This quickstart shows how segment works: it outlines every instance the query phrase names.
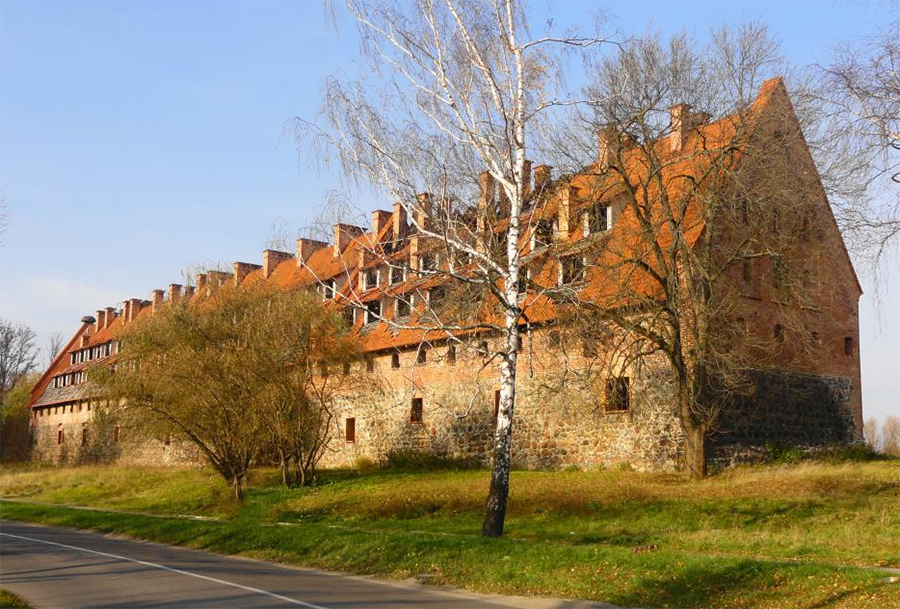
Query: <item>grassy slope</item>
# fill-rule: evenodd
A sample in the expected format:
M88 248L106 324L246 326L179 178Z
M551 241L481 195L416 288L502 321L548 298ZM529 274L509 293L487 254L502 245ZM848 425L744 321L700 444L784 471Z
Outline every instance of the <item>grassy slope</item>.
M231 505L226 488L214 478L193 470L98 468L3 472L0 476L0 494L56 503L60 502L156 513L224 516L225 522L199 522L10 504L0 506L5 517L122 532L145 538L322 567L397 577L428 573L436 580L490 592L533 593L604 600L625 606L740 607L900 607L900 585L883 583L884 573L832 565L878 565L900 567L900 463L895 461L839 465L811 464L734 470L699 483L675 475L622 472L514 472L506 538L490 542L477 536L488 477L481 471L414 473L390 472L332 472L318 488L281 490L272 472L258 472L246 506ZM634 551L655 544L655 551Z

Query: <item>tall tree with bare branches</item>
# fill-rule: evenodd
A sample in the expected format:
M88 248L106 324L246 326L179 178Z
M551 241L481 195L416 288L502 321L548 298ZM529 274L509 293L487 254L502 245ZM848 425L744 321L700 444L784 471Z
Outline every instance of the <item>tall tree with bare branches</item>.
M489 359L499 359L501 372L499 413L494 438L492 474L482 533L491 537L502 535L509 487L510 454L516 398L516 368L521 310L519 305L521 220L529 190L529 151L540 147L540 134L555 110L577 101L560 80L566 54L580 54L599 47L605 39L571 32L532 35L522 5L514 0L418 0L412 3L350 0L344 5L356 24L363 43L365 66L358 77L329 79L322 113L328 126L321 129L301 120L302 136L316 140L338 159L349 182L369 186L403 208L411 220L421 248L414 256L392 264L440 284L469 288L494 306L494 316L467 315L455 320L445 319L438 310L412 324L421 330L438 329L449 334L488 333L497 338ZM490 228L496 218L503 217L506 228L501 234ZM371 252L384 258L384 250L372 243ZM427 297L421 306L433 308ZM351 298L364 308L356 293Z

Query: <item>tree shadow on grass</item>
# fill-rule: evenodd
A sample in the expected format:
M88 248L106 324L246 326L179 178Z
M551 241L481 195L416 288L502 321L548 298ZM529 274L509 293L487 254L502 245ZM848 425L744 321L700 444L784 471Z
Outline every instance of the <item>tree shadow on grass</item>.
M627 588L605 600L620 606L641 606L716 607L733 606L735 599L765 606L776 606L780 598L789 593L796 599L798 594L806 596L808 604L797 605L806 609L821 609L834 606L842 600L871 593L884 585L877 582L856 585L851 588L829 592L821 588L831 580L826 573L817 573L818 577L808 578L814 573L782 566L770 565L750 560L690 564L667 575L664 568L654 570L661 575L651 575L633 580Z

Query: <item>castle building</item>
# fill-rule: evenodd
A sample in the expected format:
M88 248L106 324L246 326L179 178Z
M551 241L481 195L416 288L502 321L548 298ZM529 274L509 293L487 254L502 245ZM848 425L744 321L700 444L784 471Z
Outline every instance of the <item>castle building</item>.
M743 252L723 266L715 285L728 285L733 298L719 299L716 331L726 333L744 359L759 362L742 391L727 404L709 438L714 458L731 459L770 443L822 445L862 440L858 305L861 289L808 150L799 133L799 126L781 79L766 82L740 122L732 115L713 122L682 104L671 109L670 134L647 146L605 130L599 134L596 162L577 175L553 178L551 167L526 165L529 181L520 247L524 271L519 288L522 314L513 449L514 463L524 467L605 466L626 463L637 469L675 470L682 464L684 441L664 355L641 347L618 350L619 331L599 331L599 318L578 314L580 301L611 310L628 300L644 311L661 297L648 277L659 273L653 262L623 283L625 251L638 262L651 255L631 200L609 176L615 171L643 182L646 200L674 202L683 183L709 170L710 149L723 150L739 139L727 164L728 181L715 181L716 189L735 193L731 215L711 217L698 190L672 220L679 228L654 231L653 247L685 247L696 253ZM496 316L487 296L446 281L448 264L466 268L465 254L449 254L424 226L440 220L442 202L422 194L416 203L372 212L371 228L335 224L331 243L299 238L294 253L264 250L261 264L236 262L232 271L199 273L194 286L171 285L145 300L133 298L87 317L32 391L30 404L37 457L44 460L117 459L153 463L178 463L197 459L187 446L167 439L149 439L98 419L104 399L90 388L89 368L115 361L120 339L131 325L178 299L200 300L211 291L261 281L281 287L315 289L326 305L342 308L359 337L365 357L341 372L364 380L342 396L324 465L349 465L359 458L381 460L391 453L412 452L487 461L499 403L498 336L438 320ZM481 175L477 204L451 214L474 235L488 235L474 246L484 253L505 236L504 201L489 175ZM655 196L648 148L666 162ZM755 192L753 205L741 193Z

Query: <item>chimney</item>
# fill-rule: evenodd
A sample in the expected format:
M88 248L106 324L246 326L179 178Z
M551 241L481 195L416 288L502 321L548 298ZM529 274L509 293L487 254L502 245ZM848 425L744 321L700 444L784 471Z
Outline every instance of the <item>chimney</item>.
M158 312L161 308L164 301L165 293L162 289L156 289L152 291L152 313L154 314Z
M263 268L259 265L245 262L234 262L234 274L233 274L235 286L239 286L250 272Z
M406 235L407 229L407 219L406 210L402 203L396 201L393 205L392 221L393 225L393 239L401 239Z
M285 252L269 249L263 250L263 274L265 278L269 278L275 270L278 265L282 262L293 258L292 254Z
M133 298L123 302L124 318L123 323L128 323L134 320L140 312L142 305L142 300Z
M414 213L415 225L420 229L430 229L433 227L432 208L432 197L430 193L421 193L417 195L417 204Z
M222 285L233 277L231 273L215 270L207 272L208 280L208 286L211 288L216 288Z
M534 168L534 188L535 192L539 192L549 184L552 178L552 167L548 165L539 165Z
M328 246L328 243L305 238L301 238L296 240L296 258L298 267L306 263L314 253Z
M561 241L567 240L569 236L571 211L574 206L575 193L573 187L570 185L562 190L559 202L557 224L557 238Z
M532 163L530 160L525 160L523 170L523 195L527 197L531 192L531 185Z
M377 240L381 234L391 221L392 215L391 211L380 210L376 210L371 213L371 222L373 237Z
M105 312L106 312L105 319L105 326L107 327L112 324L112 322L116 319L117 315L117 310L113 307L106 307Z
M495 181L492 175L486 171L482 171L479 176L479 195L477 207L476 230L477 240L477 247L482 247L486 238L490 217L493 213L495 190Z
M691 105L684 103L673 105L669 110L670 114L670 126L671 130L670 139L670 147L672 151L680 150L685 142L692 127L691 122Z
M183 298L186 300L190 300L194 296L195 292L195 287L190 285L184 287L183 292Z
M96 313L95 331L99 332L101 330L106 327L106 310L97 310Z
M208 285L208 275L205 273L198 273L196 276L196 288L198 293L204 294L206 289Z
M364 228L348 224L340 223L333 226L334 232L333 254L336 257L340 256L343 251L351 241L354 238L365 233Z
M182 288L181 284L173 284L175 283L169 285L168 292L168 298L170 302L177 302L181 298Z
M620 141L615 125L606 125L599 130L598 135L598 161L601 171L607 169L612 161L614 161Z

